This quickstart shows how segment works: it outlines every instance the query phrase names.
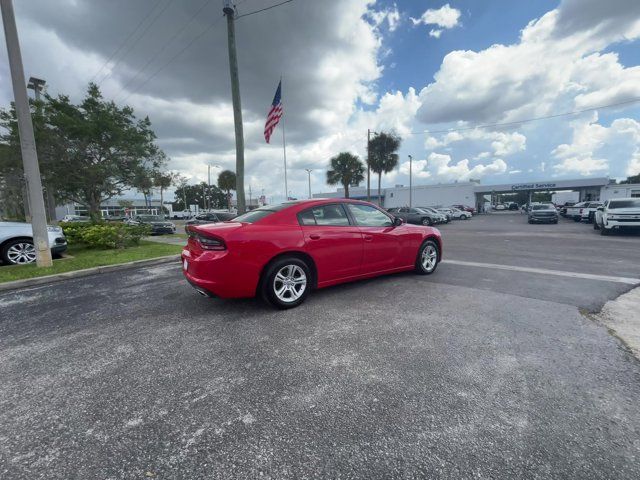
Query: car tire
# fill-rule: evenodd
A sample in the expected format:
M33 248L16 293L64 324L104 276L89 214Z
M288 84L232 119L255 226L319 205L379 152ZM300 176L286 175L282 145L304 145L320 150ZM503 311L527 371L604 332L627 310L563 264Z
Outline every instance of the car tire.
M268 303L277 308L282 309L287 309L299 306L306 298L312 286L312 276L311 271L307 263L300 259L295 257L284 257L278 259L268 266L263 276L262 289L262 296Z
M596 230L600 230L600 227L597 221L594 220L593 225L593 229Z
M424 226L431 226L433 222L432 222L430 218L426 217L421 220L421 224Z
M437 243L433 240L428 240L423 243L418 251L415 267L417 273L423 275L428 275L434 273L439 263L439 249Z
M600 230L600 234L603 236L607 236L610 235L611 232L603 226L602 226Z
M36 259L36 254L33 241L26 239L14 239L16 240L11 240L5 244L0 252L0 257L5 265L17 265L33 263Z
M582 222L581 221L581 217L575 217L573 218L576 223Z

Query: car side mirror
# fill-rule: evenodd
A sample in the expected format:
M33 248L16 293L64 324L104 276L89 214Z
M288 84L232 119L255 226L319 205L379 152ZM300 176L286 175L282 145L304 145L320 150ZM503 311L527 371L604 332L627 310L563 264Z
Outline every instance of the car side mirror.
M403 223L404 225L404 220L402 218L398 217L394 217L393 224L394 227L401 226Z
M598 211L602 211L605 209L603 208L605 207L601 206L597 208Z

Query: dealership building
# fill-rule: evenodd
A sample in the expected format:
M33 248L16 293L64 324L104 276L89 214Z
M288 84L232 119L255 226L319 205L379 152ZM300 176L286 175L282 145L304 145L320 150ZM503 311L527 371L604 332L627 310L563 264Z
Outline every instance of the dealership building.
M575 201L606 200L610 198L640 197L640 184L618 184L606 177L600 178L586 178L571 180L556 180L483 185L479 182L459 182L447 184L416 185L411 188L411 196L409 187L401 185L382 189L380 193L382 205L387 208L411 205L416 206L445 206L457 204L469 205L477 208L484 205L488 202L495 203L500 196L522 192L529 195L538 192L552 193L561 192L574 192ZM367 188L358 186L349 188L350 198L367 200ZM344 189L340 188L333 192L314 194L314 198L344 198ZM377 203L378 198L377 188L371 188L371 200Z

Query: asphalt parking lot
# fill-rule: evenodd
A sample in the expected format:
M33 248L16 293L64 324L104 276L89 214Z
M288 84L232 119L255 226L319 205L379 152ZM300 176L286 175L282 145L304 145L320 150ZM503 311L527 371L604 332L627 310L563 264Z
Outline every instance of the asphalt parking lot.
M640 363L605 329L582 314L633 288L633 281L640 278L640 235L601 237L590 226L563 220L557 225L528 225L523 214L499 213L442 226L446 259L429 278L406 273L317 291L300 308L283 312L271 310L258 301L227 301L200 297L183 280L179 265L163 265L84 278L0 295L0 478L621 478L640 478Z

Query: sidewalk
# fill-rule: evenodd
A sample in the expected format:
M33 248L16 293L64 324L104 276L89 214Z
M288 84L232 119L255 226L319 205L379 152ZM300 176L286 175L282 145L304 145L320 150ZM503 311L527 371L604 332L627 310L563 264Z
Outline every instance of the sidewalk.
M143 239L145 240L160 243L182 246L186 245L187 241L187 238L183 238L175 236L150 236Z
M596 315L596 318L607 327L630 348L636 358L640 359L640 286L614 300L607 302L600 313Z

